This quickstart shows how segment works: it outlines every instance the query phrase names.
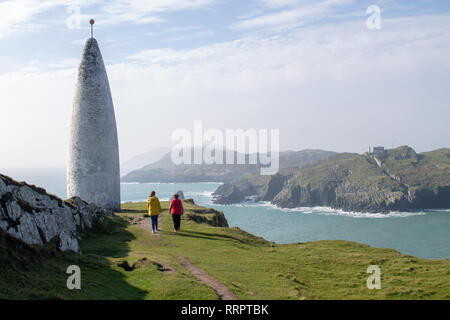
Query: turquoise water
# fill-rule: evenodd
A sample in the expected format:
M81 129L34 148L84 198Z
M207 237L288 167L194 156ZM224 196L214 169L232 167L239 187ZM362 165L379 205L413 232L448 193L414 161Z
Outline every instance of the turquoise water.
M156 190L160 198L165 200L179 190L183 190L187 198L193 198L197 204L209 207L213 207L224 212L230 226L237 226L242 229L271 241L279 243L289 243L322 240L348 240L368 244L375 247L392 248L404 253L426 258L450 258L450 210L428 210L410 213L372 214L350 213L319 207L313 208L283 209L277 208L267 203L248 203L236 205L221 205L213 204L211 193L221 184L217 183L178 183L174 184L122 184L122 201L144 201L151 190Z
M212 204L212 192L221 184L217 183L179 183L173 184L161 183L151 184L122 184L122 202L146 200L149 193L154 189L161 200L167 200L177 191L182 190L187 198L193 198L197 204L209 207L213 207L224 212L230 226L237 226L242 229L271 241L279 243L289 243L322 240L348 240L368 244L375 247L393 248L403 253L425 258L450 258L450 210L428 210L410 213L392 213L388 215L376 214L348 213L328 208L301 208L293 210L276 208L267 203L249 203L225 206ZM17 179L22 179L44 187L47 191L64 198L66 194L64 176L40 173L33 175L10 175Z

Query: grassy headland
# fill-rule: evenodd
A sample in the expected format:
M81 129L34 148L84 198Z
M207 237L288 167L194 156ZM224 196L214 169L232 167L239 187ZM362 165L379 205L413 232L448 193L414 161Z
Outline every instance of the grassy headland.
M205 284L200 282L180 263L179 256L186 257L198 267L223 283L241 299L450 299L450 260L428 260L401 254L391 249L379 249L356 243L344 241L323 241L282 245L278 245L235 228L213 227L214 212L185 201L186 214L183 218L181 232L173 233L171 219L167 212L168 202L162 202L164 211L161 217L162 231L158 236L151 235L139 225L130 223L137 218L142 218L146 207L145 203L124 204L118 218L109 217L101 227L83 236L82 255L60 253L47 246L43 248L25 246L19 241L4 235L0 241L0 298L33 299L41 298L48 299L217 299L215 292ZM82 273L82 289L71 291L66 288L66 268L73 264L79 265ZM368 265L378 265L381 269L381 290L369 290L366 286ZM167 272L167 265L175 272ZM209 219L210 224L196 221L205 221Z
M217 203L227 204L243 202L247 196L256 196L257 200L271 201L275 205L286 208L324 206L356 212L386 213L392 211L410 211L428 209L450 208L450 149L441 149L424 153L417 153L411 148L407 146L402 146L397 148L388 150L380 154L360 154L342 153L329 157L306 166L283 170L277 175L266 177L256 175L243 177L224 184L217 189L215 193Z

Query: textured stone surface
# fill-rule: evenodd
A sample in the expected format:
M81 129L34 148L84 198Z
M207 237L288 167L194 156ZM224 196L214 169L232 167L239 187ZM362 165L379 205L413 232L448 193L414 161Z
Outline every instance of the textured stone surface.
M118 140L114 110L108 79L101 53L96 40L92 38L87 40L79 69L78 81L73 106L69 140L67 180L67 193L69 198L76 196L105 208L120 209L120 178Z
M377 213L387 213L393 211L402 211L450 208L450 149L441 149L426 153L418 154L411 148L407 146L403 146L388 150L382 155L364 155L343 153L302 168L295 168L291 171L269 177L244 177L238 180L221 185L214 193L215 203L226 204L238 203L246 200L251 196L255 196L257 200L271 201L272 204L286 208L324 206L347 211Z
M29 185L25 183L20 183L8 177L0 175L0 229L8 233L13 236L21 239L28 244L42 244L47 243L56 238L59 239L59 249L63 251L70 250L77 252L79 251L79 242L80 232L92 228L96 223L100 223L104 220L104 215L112 215L113 213L105 209L98 207L92 203L88 203L76 197L65 201L47 193L44 189Z

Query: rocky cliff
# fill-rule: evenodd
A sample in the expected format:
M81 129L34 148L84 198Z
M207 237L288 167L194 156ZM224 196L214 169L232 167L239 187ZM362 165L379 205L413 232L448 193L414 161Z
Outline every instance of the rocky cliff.
M442 149L418 155L411 147L403 146L377 155L341 154L318 162L312 166L301 168L295 171L270 177L261 184L261 178L257 176L237 180L222 186L215 192L216 202L224 204L241 202L241 199L253 195L257 196L257 200L267 200L278 206L287 208L317 206L326 206L347 211L371 212L405 211L429 208L450 208L450 149Z
M228 222L223 212L216 210L212 208L206 208L195 204L193 199L187 199L183 201L186 211L185 217L186 219L194 221L198 223L205 223L215 227L229 227Z
M102 222L105 215L114 215L111 211L100 208L92 204L85 202L79 198L75 197L65 201L53 195L47 193L44 189L22 182L18 182L6 176L0 174L0 230L20 239L26 243L32 245L40 245L54 241L58 241L58 248L62 251L70 250L76 252L80 252L79 239L83 232Z

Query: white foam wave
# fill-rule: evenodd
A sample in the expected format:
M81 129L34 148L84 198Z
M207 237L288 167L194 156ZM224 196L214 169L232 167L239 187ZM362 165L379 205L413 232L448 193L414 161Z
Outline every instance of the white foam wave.
M129 201L131 200L121 201L121 204L136 203L144 202L148 200L146 199L142 199L144 200L137 200Z
M429 209L425 211L434 212L450 212L450 209Z
M136 203L147 202L147 198L141 200L137 200L129 201L131 200L121 201L121 204L134 203ZM169 198L159 198L160 201L168 201L172 199Z
M210 198L211 197L212 199L213 195L212 197L213 192L211 191L201 191L197 192L186 192L186 197L197 196L202 196Z
M176 183L168 183L152 182L148 183L134 182L121 182L121 185L173 185Z
M354 218L401 218L405 217L426 215L428 213L424 211L404 212L375 213L359 212L350 212L338 209L334 209L329 207L309 207L287 208L282 208L275 205L267 201L262 202L246 202L239 204L232 205L230 206L243 207L265 207L285 212L301 213L306 214L333 215L349 217Z

